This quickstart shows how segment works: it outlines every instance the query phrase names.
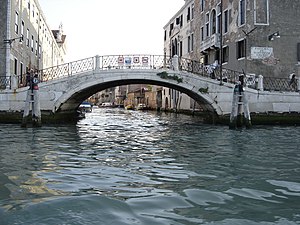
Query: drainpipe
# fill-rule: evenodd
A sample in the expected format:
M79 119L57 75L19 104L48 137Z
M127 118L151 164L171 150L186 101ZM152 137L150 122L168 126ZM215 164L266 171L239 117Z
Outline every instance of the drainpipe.
M10 42L7 42L5 47L6 51L6 57L5 61L6 65L5 69L6 79L6 89L10 89L10 82L11 84L10 75L10 54L11 56ZM6 40L10 40L11 36L10 35L11 31L10 33L11 15L11 0L7 0L7 15L6 32Z

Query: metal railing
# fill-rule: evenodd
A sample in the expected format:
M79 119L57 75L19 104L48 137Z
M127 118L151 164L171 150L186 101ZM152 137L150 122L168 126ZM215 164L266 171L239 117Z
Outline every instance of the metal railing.
M189 59L181 58L179 60L179 68L180 70L189 72L205 77L215 79L220 81L221 79L221 72L220 67L214 68L210 65L206 65L197 61ZM232 70L224 68L222 70L222 81L224 82L233 83L235 84L238 80L239 82L239 78L242 74L242 72Z
M94 70L95 66L95 57L89 57L91 58L87 58L80 60L52 67L44 69L39 71L39 76L40 82L43 82L60 78L62 78L74 75L80 73L88 71Z
M172 58L170 56L156 55L107 55L105 56L97 56L83 59L40 70L38 74L40 82L45 82L51 80L72 76L88 71L92 71L96 69L102 70L117 69L161 69L165 68L170 69L174 69ZM201 62L181 57L178 57L178 69L181 71L185 71L193 73L203 77L209 78L220 81L222 78L222 82L226 82L236 84L240 79L242 72L227 69L223 67L222 72L222 77L221 75L220 67L214 68L210 65L205 65ZM289 83L289 79L269 77L264 77L263 82L264 90L275 91L294 91L298 90L298 82L291 85ZM244 77L244 85L250 88L257 89L257 78L248 75ZM0 75L0 89L5 89L11 85L11 79ZM26 86L26 75L19 75L16 79L20 88Z
M299 89L298 85L299 85L297 78L293 83L289 78L280 78L268 77L264 77L263 83L264 87L264 90L269 91L288 91L286 92L298 91Z
M11 83L11 77L7 77L4 75L0 75L0 90L3 90L9 87L10 89Z

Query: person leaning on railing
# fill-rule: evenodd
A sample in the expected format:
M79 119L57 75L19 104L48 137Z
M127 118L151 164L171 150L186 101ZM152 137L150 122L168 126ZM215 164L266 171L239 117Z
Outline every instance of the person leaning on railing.
M297 86L296 76L295 73L292 73L290 76L289 86L293 89L291 90L296 90Z

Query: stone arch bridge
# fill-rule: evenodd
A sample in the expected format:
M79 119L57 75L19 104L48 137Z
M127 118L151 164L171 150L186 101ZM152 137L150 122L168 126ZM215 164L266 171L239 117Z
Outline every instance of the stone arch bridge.
M145 55L124 55L120 56L98 56L92 57L46 69L39 71L39 76L40 82L39 87L40 105L42 113L56 116L61 115L69 115L74 113L81 102L96 92L115 86L130 84L152 84L167 87L181 91L197 101L202 106L204 110L220 117L229 116L232 110L233 90L236 83L240 78L240 73L224 69L220 77L221 72L216 70L212 79L212 70L209 66L205 66L199 62L176 57L172 58L163 56ZM246 94L249 105L250 113L291 112L300 112L300 102L299 93L288 91L284 92L268 91L263 91L263 77L252 80L244 80L246 84L244 90ZM24 104L28 87L19 87L12 90L4 90L1 96L2 100L0 104L1 110L20 112L24 109ZM19 82L11 80L12 85Z

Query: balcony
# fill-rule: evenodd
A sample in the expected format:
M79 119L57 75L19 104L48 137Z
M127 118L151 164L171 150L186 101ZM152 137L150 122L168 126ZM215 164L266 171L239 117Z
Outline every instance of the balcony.
M206 38L201 44L200 49L201 52L207 51L209 49L220 48L220 34L218 33L216 33L212 35L211 36Z

